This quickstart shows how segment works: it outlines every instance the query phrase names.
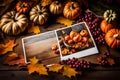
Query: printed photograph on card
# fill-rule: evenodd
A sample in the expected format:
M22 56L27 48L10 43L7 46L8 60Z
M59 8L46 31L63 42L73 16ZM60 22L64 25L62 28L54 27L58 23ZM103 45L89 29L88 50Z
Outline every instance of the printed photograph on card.
M51 31L43 33L40 34L27 37L23 38L22 41L24 54L25 58L25 62L28 63L30 58L34 57L34 56L40 60L42 62L47 65L51 64L58 63L60 59L59 56L58 44L55 31Z
M56 31L58 42L58 44L60 51L61 60L65 60L66 59L75 57L78 58L83 57L94 54L98 53L98 50L91 34L88 27L85 22L81 22L81 23L76 24L69 27L64 28L57 30Z

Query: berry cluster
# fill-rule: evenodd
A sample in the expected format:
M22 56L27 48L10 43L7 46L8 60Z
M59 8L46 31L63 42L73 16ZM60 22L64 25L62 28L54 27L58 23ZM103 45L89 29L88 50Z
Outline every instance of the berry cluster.
M86 13L78 17L80 18L77 19L77 23L85 21L87 24L90 30L92 35L93 35L94 38L96 43L99 44L105 44L104 36L105 36L102 32L99 25L101 24L99 23L103 20L100 18L95 16L92 12L87 12L89 13Z
M104 55L98 58L97 59L99 63L101 66L105 66L109 65L109 63L107 59L110 58L110 53L108 52L107 51Z
M69 59L61 61L60 64L66 64L70 66L71 68L75 68L76 70L80 70L87 69L91 68L91 63L87 61L83 60L79 60L76 58L72 58L71 60L69 57Z

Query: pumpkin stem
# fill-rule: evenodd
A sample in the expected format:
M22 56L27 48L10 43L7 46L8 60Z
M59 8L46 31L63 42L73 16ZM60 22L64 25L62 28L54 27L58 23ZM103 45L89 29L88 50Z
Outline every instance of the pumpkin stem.
M75 7L74 6L74 2L71 2L70 10L71 9L72 11Z
M38 11L38 12L41 16L42 12L42 11Z
M57 1L55 1L55 4L58 5L60 3Z
M114 34L113 37L117 39L120 39L120 38L119 34Z
M24 8L25 7L24 3L20 6Z
M15 16L11 16L11 17L15 23L17 20L13 17Z

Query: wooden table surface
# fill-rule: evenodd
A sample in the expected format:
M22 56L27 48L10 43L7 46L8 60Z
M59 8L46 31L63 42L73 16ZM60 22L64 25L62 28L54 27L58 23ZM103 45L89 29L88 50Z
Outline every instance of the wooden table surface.
M0 80L120 80L120 50L118 49L113 49L109 48L111 54L114 58L116 62L116 64L115 65L110 67L94 66L92 69L84 71L83 72L81 76L77 76L71 79L67 77L60 75L62 74L57 73L49 72L49 76L43 76L36 74L30 75L27 70L23 68L19 68L18 66L11 66L3 65L3 62L7 56L8 55L0 56ZM22 38L28 36L33 35L35 34L25 34L28 32L24 32L24 33L18 36L13 37L6 35L5 36L4 40L15 39L15 43L18 44L14 49L15 52L21 54L23 54L22 44L21 40ZM53 25L45 25L50 27L41 27L41 33L49 31L62 27L64 27L64 25L62 25L55 23L49 23ZM93 63L98 63L97 60L97 56L98 58L101 54L99 52L99 54L88 56L81 59L84 59ZM104 46L98 46L98 47L100 51L100 52L104 52L106 50Z

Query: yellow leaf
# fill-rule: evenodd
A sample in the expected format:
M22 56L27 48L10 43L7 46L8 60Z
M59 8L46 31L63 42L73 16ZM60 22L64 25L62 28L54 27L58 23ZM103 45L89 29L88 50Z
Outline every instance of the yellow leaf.
M50 4L51 4L52 0L42 0L41 2L41 6L46 6Z
M46 67L42 64L39 64L38 67L39 69L37 71L39 74L48 75Z
M110 66L111 64L111 66L115 64L115 63L114 59L110 58L107 58L107 60L109 64Z
M73 24L74 20L70 20L66 18L59 16L61 17L58 17L56 21L61 24L63 24L67 26L71 26Z
M38 68L37 66L31 64L27 66L29 74L31 74L35 72Z
M39 26L36 26L33 24L29 26L28 29L28 33L32 33L32 32L36 34L39 34L40 33L40 29Z
M27 66L29 74L33 74L32 73L36 72L42 75L48 75L48 73L46 67L42 64L38 63L39 60L34 57L30 59L30 64Z
M31 64L37 64L39 60L35 57L34 57L30 59Z
M18 54L13 52L12 54L11 52L10 56L9 54L4 63L5 64L12 65L25 66L26 65L25 62L24 57L22 55L18 55Z
M10 40L5 44L0 44L0 53L1 55L5 54L10 51L13 51L13 49L16 45L15 43L14 45L14 40Z
M58 64L54 64L54 65L48 67L49 69L49 71L58 72L63 68L63 65Z
M64 68L62 69L64 69L62 73L64 75L70 78L73 76L76 76L77 73L74 68L72 68L66 65L64 65Z

